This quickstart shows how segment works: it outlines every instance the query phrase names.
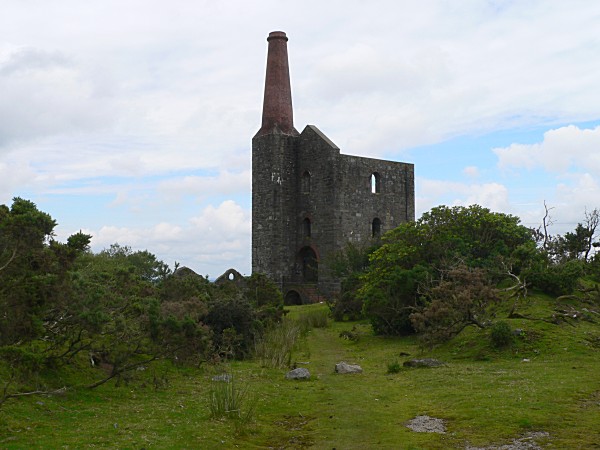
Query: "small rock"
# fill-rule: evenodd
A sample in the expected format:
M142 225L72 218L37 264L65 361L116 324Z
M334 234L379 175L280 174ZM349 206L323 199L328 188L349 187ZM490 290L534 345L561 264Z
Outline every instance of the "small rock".
M414 359L403 362L403 366L408 367L437 367L445 365L445 363L436 359L430 358L423 359Z
M353 365L342 361L342 362L339 363L335 365L335 372L341 374L363 373L362 372L362 368L358 365Z
M295 380L306 380L310 379L310 372L305 368L297 368L288 372L285 376L286 379Z
M224 382L228 383L231 381L232 377L232 375L230 374L220 374L212 377L212 381L220 382Z

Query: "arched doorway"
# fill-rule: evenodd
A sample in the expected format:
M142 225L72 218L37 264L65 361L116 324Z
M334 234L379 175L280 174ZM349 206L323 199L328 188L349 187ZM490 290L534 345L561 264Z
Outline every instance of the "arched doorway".
M300 295L297 291L293 290L291 290L286 293L284 300L284 304L287 306L297 305L301 305L302 303L302 299Z
M301 269L301 273L303 281L308 282L318 282L318 263L316 254L314 250L310 247L306 246L301 249L298 253L296 258L298 265Z

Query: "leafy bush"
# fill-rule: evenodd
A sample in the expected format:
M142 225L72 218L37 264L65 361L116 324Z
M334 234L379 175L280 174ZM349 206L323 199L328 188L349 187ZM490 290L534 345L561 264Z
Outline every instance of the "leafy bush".
M359 292L363 302L363 311L370 320L375 332L379 334L406 334L414 331L409 318L410 314L421 309L419 290L423 283L443 279L445 273L458 263L470 268L480 268L488 273L499 272L503 262L509 261L515 249L534 240L531 231L520 224L517 217L491 211L476 205L466 207L453 207L439 206L426 213L417 221L405 223L387 233L382 239L383 245L371 254L369 267L362 278L363 285ZM450 316L454 314L442 300L430 303L430 313L434 311L433 307L446 310ZM429 319L417 321L423 330L433 322ZM463 303L455 301L455 306Z
M554 264L536 270L532 270L528 275L527 279L533 286L550 295L557 296L571 294L575 289L579 279L584 273L584 262L577 260L571 260L564 263Z
M499 321L494 324L491 329L490 336L491 345L495 348L503 348L511 344L513 340L513 335L512 331L510 327L507 323L503 321Z
M425 267L418 265L410 269L404 269L400 267L395 267L387 271L384 277L374 277L365 284L359 293L363 299L363 312L369 319L375 333L389 335L406 335L414 332L410 316L419 302L418 285L427 279L428 271Z
M329 305L333 319L336 321L350 320L351 321L362 319L363 302L362 298L358 295L358 291L362 285L361 274L362 273L358 272L349 275L341 281L341 289L338 295Z
M327 304L329 305L333 319L337 321L350 320L358 320L362 318L363 302L358 292L362 284L361 277L367 269L369 265L369 255L381 244L378 242L370 246L360 246L349 242L343 250L332 255L327 263L335 277L339 278L341 282L341 287L339 295Z
M261 331L262 327L256 316L256 311L248 301L242 296L231 298L215 298L210 301L208 305L209 311L205 319L205 324L209 326L213 332L213 341L216 351L222 356L229 358L243 358L248 355L251 349L256 335Z

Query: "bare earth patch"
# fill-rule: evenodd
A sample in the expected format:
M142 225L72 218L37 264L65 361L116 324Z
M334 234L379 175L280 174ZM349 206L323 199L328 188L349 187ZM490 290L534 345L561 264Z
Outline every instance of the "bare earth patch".
M549 438L549 433L545 432L530 432L520 438L514 439L511 443L507 444L495 445L484 447L477 447L467 446L464 450L541 450L542 448L537 441ZM413 431L417 432L434 433L447 433L443 419L436 418L425 415L421 415L416 417L408 422L406 426Z
M446 431L443 419L434 418L426 415L421 415L423 416L418 416L408 422L407 427L413 431L417 432L438 433L445 433Z

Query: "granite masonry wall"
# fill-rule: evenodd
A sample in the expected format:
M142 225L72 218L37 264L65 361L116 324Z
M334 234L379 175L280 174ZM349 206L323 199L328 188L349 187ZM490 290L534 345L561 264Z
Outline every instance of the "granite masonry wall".
M287 38L284 32L274 32L269 35L269 50L263 109L263 124L252 142L252 271L266 273L282 289L287 303L306 303L322 300L339 292L339 282L327 269L328 258L351 242L356 244L367 243L403 222L415 220L414 166L410 164L341 154L340 149L315 126L309 125L299 134L294 127L287 57Z

